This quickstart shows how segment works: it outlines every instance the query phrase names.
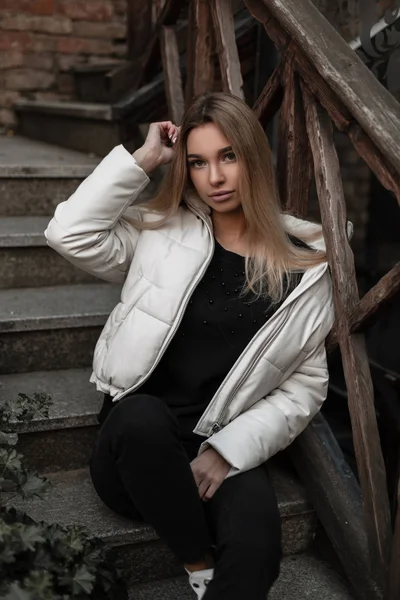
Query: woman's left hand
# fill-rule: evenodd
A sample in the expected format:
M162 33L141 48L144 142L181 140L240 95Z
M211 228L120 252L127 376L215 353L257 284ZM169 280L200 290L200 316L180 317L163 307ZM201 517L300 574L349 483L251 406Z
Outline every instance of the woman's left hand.
M191 462L191 466L194 477L199 490L199 497L205 501L209 500L224 481L231 467L229 463L215 450L213 448L209 448Z

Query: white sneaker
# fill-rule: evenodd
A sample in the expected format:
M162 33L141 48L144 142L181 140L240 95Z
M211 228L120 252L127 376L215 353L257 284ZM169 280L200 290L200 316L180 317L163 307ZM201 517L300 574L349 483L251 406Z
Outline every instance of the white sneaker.
M207 586L212 579L214 573L214 569L209 569L192 572L190 572L186 569L189 575L189 583L199 599L203 598L207 588Z

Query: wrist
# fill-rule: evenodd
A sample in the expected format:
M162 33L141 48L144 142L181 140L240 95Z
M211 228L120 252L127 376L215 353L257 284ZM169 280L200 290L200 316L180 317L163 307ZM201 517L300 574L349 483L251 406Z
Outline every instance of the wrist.
M155 152L148 148L144 146L135 151L132 155L139 167L140 167L148 174L155 169L159 165L159 161L157 157Z

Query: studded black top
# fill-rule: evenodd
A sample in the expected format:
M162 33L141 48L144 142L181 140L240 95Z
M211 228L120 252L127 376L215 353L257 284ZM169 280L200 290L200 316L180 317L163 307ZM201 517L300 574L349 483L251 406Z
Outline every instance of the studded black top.
M160 362L149 379L135 392L154 395L164 399L172 411L178 418L182 427L189 435L225 377L239 356L256 333L266 322L276 308L266 299L255 299L252 293L240 296L245 279L245 258L235 253L225 250L216 240L214 255L203 278L193 293L177 331ZM101 413L108 412L105 405Z

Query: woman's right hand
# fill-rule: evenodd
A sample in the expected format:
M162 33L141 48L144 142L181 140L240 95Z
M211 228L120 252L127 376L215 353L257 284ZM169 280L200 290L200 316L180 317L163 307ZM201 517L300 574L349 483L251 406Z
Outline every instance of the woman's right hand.
M172 159L175 151L174 146L178 138L180 128L169 121L159 122L150 124L147 136L143 146L134 152L133 156L138 164L145 172L149 172L158 166L168 164ZM167 145L170 142L172 146Z

